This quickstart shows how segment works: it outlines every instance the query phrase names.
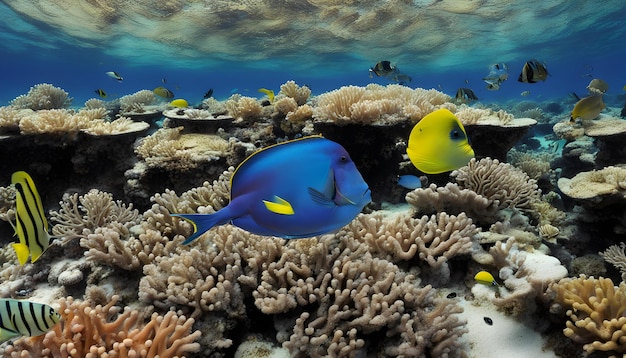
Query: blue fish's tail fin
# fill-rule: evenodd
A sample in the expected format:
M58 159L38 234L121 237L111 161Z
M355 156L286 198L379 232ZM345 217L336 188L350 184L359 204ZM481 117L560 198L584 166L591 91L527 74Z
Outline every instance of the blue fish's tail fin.
M171 214L171 216L177 217L181 217L186 220L190 222L194 227L194 233L185 240L182 244L189 244L203 234L208 230L217 225L225 224L230 221L230 218L225 218L223 214L217 213L212 214Z

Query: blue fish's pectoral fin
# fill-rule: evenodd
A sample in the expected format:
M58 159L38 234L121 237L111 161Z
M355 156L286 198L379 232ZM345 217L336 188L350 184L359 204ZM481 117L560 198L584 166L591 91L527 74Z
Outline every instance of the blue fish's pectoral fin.
M335 197L334 201L337 205L341 206L346 205L356 205L356 203L355 202L351 200L340 192L339 188L335 188Z
M333 207L337 204L333 201L332 196L327 196L326 194L319 191L313 188L309 187L308 186L307 190L312 200L316 203L320 205L328 207Z
M26 244L18 243L13 243L12 245L16 253L20 265L24 265L27 261L30 254L28 246Z
M272 199L272 201L263 200L264 205L270 212L283 215L294 215L295 212L291 204L287 201L275 195Z
M232 218L227 216L223 214L224 209L220 210L220 211L213 214L169 214L175 217L180 217L188 221L193 225L194 229L194 233L186 239L183 243L185 245L190 243L206 232L208 230L215 226L225 224L229 222Z

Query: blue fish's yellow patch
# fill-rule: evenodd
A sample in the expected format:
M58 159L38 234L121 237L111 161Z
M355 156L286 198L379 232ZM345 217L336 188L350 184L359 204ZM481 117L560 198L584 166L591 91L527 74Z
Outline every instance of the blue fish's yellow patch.
M474 278L477 282L485 285L494 286L498 286L498 284L492 274L486 271L479 271L474 277Z
M371 192L346 150L339 144L319 136L310 136L270 146L254 153L241 163L231 177L231 201L226 207L213 214L172 214L190 220L194 226L194 233L184 243L189 243L214 226L231 223L254 234L287 238L302 238L315 236L335 231L352 221L371 200Z
M181 108L185 108L189 107L189 106L188 102L184 99L175 99L169 103L169 106L174 107Z
M48 247L50 242L50 236L48 232L48 224L40 197L32 179L25 171L19 171L12 174L12 183L15 187L16 191L16 222L15 227L19 242L12 244L15 250L20 264L24 265L30 255L32 263L36 261Z
M409 158L415 167L421 171L428 174L437 174L457 169L467 164L472 157L474 157L474 152L469 143L468 137L462 124L454 114L446 109L439 109L429 114L423 118L415 125L410 134L408 143L407 152Z
M38 336L44 334L60 321L60 316L58 312L50 306L29 301L10 299L0 299L0 343L17 336Z
M273 103L275 98L275 94L273 90L268 89L264 88L261 88L257 91L267 95L270 102L271 103Z

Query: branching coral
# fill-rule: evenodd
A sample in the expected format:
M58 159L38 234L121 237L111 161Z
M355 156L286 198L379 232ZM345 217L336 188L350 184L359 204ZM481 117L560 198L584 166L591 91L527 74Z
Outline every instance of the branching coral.
M0 108L0 129L3 131L11 131L18 130L20 121L24 118L29 116L33 114L33 111L29 109L19 109L13 106L5 106Z
M41 110L37 111L32 114L21 119L19 123L20 132L23 134L60 133L75 133L82 129L87 128L90 121L87 117L77 116L71 111L63 109L52 109L50 110Z
M419 263L424 262L436 272L434 281L438 283L447 282L450 276L450 272L447 261L456 256L469 253L472 246L472 238L480 231L464 213L454 217L442 212L436 215L426 216L416 219L407 214L397 214L394 218L385 217L380 214L360 215L348 226L347 230L351 230L358 239L364 241L369 247L371 252L391 261L411 260L415 257L419 257Z
M451 175L459 185L463 188L469 189L487 198L491 201L499 201L499 208L514 207L527 210L531 208L532 203L539 200L541 193L534 179L530 179L527 174L509 164L501 163L496 159L484 158L478 161L473 157L467 165L457 170L453 171Z
M368 85L367 87L345 86L333 91L325 93L317 97L317 105L314 109L314 118L323 121L333 121L341 124L350 123L368 124L380 121L385 122L392 122L409 118L415 122L452 99L448 96L435 90L413 89L399 85L390 85L385 87L376 85Z
M69 97L67 92L62 89L46 83L43 83L32 86L27 94L19 96L10 102L12 106L22 109L26 108L34 110L47 110L68 108L71 104L72 98Z
M298 106L304 105L307 101L312 91L306 86L298 86L294 81L290 80L280 86L280 90L279 95L283 95L289 98L294 99Z
M560 306L553 306L552 310L568 309L565 313L568 318L563 334L575 342L584 344L583 349L588 353L599 351L612 351L622 353L626 352L626 284L622 283L616 288L610 278L602 278L596 279L582 275L577 278L565 278L549 287L555 296L554 302Z
M59 211L52 211L50 220L59 224L53 225L52 232L55 236L63 237L65 241L71 240L75 238L84 238L95 232L96 228L103 227L108 227L113 229L125 237L129 234L129 228L139 222L140 218L138 211L133 209L131 204L127 205L119 201L114 201L111 194L94 189L80 196L76 193L71 195L66 195L60 203L61 207Z
M598 253L606 262L610 263L620 271L622 278L622 282L626 283L626 245L623 241L618 245L612 245L608 247L605 251Z
M260 104L254 98L237 95L232 95L224 104L225 107L229 115L230 115L236 119L244 121L255 121L260 119L262 112L262 108Z
M139 112L143 112L145 106L153 104L157 102L157 98L155 94L151 91L147 90L141 90L130 95L127 95L120 98L120 111L123 113Z
M48 333L41 336L20 338L5 349L5 357L24 357L24 353L31 357L51 358L56 357L88 358L107 357L128 357L165 358L184 357L186 353L197 352L201 349L196 341L201 335L200 331L191 332L194 318L187 318L171 311L162 316L154 312L146 324L142 325L142 313L127 307L123 309L116 305L119 298L114 295L107 305L93 307L89 301L75 301L70 297L59 300L62 320Z

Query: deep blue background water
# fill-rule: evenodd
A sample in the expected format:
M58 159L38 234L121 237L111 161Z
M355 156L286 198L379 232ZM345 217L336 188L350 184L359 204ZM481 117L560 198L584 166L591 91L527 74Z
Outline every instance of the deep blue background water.
M94 90L100 88L109 94L109 100L143 89L151 89L162 85L173 91L178 98L185 98L191 103L199 102L208 88L213 88L215 98L226 99L234 89L246 96L262 97L256 90L262 86L278 91L280 85L288 80L308 85L316 95L346 85L365 85L372 82L384 84L389 83L383 78L368 78L368 68L375 64L349 54L337 54L334 60L326 55L322 61L312 53L309 60L314 64L313 70L302 70L298 63L290 63L288 59L273 59L251 62L223 61L196 59L192 61L183 56L169 55L157 56L139 51L132 57L110 55L107 46L115 46L115 42L96 47L86 47L84 43L74 42L44 25L25 22L4 5L0 5L3 21L0 38L0 65L3 72L0 89L0 105L5 105L16 96L26 93L31 86L45 82L63 88L74 98L73 105L79 107L89 98L95 97ZM533 84L519 83L517 79L523 63L541 53L541 49L529 48L524 56L508 62L510 76L499 91L487 91L482 79L488 72L488 64L449 67L443 64L450 62L442 58L441 68L424 70L419 63L397 63L398 67L413 78L409 86L440 89L453 96L458 87L471 87L483 102L499 102L507 100L542 100L563 98L573 91L584 96L591 75L604 79L611 86L606 99L609 105L621 106L622 98L615 97L626 93L623 88L626 83L626 46L622 43L613 44L612 50L599 53L584 52L584 43L604 40L595 36L580 39L580 46L573 46L570 53L564 53L558 58L538 58L547 63L550 76L545 82ZM116 71L125 78L121 83L105 75L108 71ZM486 46L475 51L492 51L497 59L498 49ZM520 93L526 90L532 91L528 97L521 97ZM23 30L12 33L13 27Z

